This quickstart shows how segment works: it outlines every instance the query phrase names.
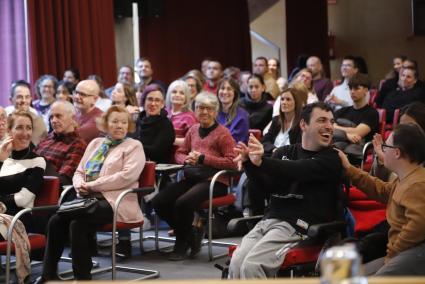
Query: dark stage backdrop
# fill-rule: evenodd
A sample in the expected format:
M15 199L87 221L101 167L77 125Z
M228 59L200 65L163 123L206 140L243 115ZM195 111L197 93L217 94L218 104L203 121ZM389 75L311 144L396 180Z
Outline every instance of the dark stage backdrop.
M249 18L247 0L218 0L210 1L188 0L183 1L169 0L164 0L163 13L156 18L150 17L142 19L140 23L141 38L140 36L141 56L150 57L155 72L154 77L168 83L184 74L191 69L200 69L202 59L207 56L218 59L222 63L224 68L228 66L236 66L244 70L251 70L251 50L249 30Z
M327 0L291 0L286 1L287 49L288 75L295 66L297 58L299 54L316 55L322 60L327 76L329 76L329 56L327 35L328 29Z
M104 81L105 86L111 86L116 80L116 64L114 32L113 0L28 0L30 47L31 71L32 83L42 74L51 74L61 79L64 71L68 67L72 66L80 70L81 78L85 78L91 74L99 74Z

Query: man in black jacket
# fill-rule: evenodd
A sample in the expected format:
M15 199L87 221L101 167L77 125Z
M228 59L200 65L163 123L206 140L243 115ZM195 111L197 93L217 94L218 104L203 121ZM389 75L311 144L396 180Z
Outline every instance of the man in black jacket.
M282 147L277 149L271 158L263 157L264 151L262 144L251 135L247 146L240 142L236 149L238 156L235 160L242 163L249 179L271 194L269 207L261 221L243 239L241 244L234 253L230 264L229 273L229 278L260 278L273 277L283 262L287 251L303 239L308 227L312 225L336 220L342 168L337 153L332 147L334 117L331 108L322 102L306 105L301 116L300 127L302 131L302 143Z

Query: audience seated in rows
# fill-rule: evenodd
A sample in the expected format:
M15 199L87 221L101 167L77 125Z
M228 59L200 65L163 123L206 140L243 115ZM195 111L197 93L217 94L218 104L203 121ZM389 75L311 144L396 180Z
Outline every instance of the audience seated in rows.
M210 178L221 169L237 169L233 160L235 156L233 150L235 143L228 129L215 121L219 107L217 96L209 93L201 93L196 98L196 115L199 122L190 128L186 135L183 145L179 147L175 155L175 160L180 164L187 164L184 173L184 179L167 187L158 193L152 202L156 213L174 229L176 239L173 251L169 257L170 260L181 260L186 258L189 247L193 258L200 250L203 233L202 228L192 227L195 210L205 201L209 199ZM227 194L228 179L221 178L214 189L214 197Z
M76 169L83 155L87 145L85 141L81 138L77 129L78 125L75 119L76 113L74 106L69 101L57 101L52 104L50 111L50 121L53 131L43 140L40 143L35 150L38 155L44 157L47 162L46 175L59 177L60 181L62 185L68 185L72 184L72 179Z
M265 91L265 87L263 79L260 75L254 74L249 77L248 82L248 95L241 99L240 106L246 110L249 114L249 124L251 129L259 129L261 130L265 128L267 124L271 121L272 117L273 108L267 101L268 97Z
M340 108L335 114L334 135L334 143L336 147L342 150L349 155L355 162L359 164L363 157L363 147L365 143L371 141L374 133L378 132L379 128L379 115L376 109L375 109L368 104L368 94L370 86L370 82L366 74L358 73L350 79L348 84L350 91L350 96L353 102L352 106Z
M355 186L364 192L371 198L387 204L387 220L390 226L388 234L387 255L383 258L378 259L366 264L365 269L368 275L380 276L425 275L425 260L423 256L425 251L425 218L423 214L425 207L425 170L422 164L425 160L425 134L421 128L413 124L399 124L386 142L381 145L384 155L384 166L397 174L397 179L391 182L384 182L376 178L370 177L368 173L352 166L345 155L341 151L339 154L347 175Z
M244 109L239 106L239 86L237 82L231 78L225 78L220 82L217 95L219 100L219 111L217 117L217 122L224 126L228 128L232 136L236 143L240 141L245 143L248 141L249 129L249 120L248 113Z
M189 128L197 122L196 116L191 109L191 104L192 104L190 91L189 87L185 81L181 80L176 80L170 84L167 92L166 99L166 103L165 103L168 114L167 116L173 125L176 137L174 144L175 145L179 146L183 144L184 138Z
M358 73L358 69L355 58L352 56L344 56L341 66L341 74L343 80L341 84L333 88L329 96L325 100L328 104L332 105L335 110L337 110L343 107L351 106L353 104L352 100L350 96L350 91L348 85L349 80L356 74Z
M5 213L12 216L22 209L33 207L36 194L41 189L43 182L43 175L46 167L46 163L45 159L34 152L34 148L31 142L34 124L33 123L33 115L26 111L17 110L7 117L8 134L0 146L0 188L1 186L0 200L7 208ZM21 219L25 225L28 231L31 231L31 215L27 214ZM0 226L3 235L5 229Z
M144 89L141 100L144 109L140 114L137 120L136 131L133 137L139 140L143 145L146 157L148 160L152 160L158 163L168 163L171 161L173 150L173 144L175 140L175 132L172 124L167 117L167 112L164 108L165 104L165 98L162 87L153 83Z
M279 93L279 88L276 82L276 80L271 73L268 73L268 62L267 58L261 56L256 58L253 65L253 73L262 77L265 85L265 92L269 95L268 99L273 99L273 100L277 98L280 92Z
M324 72L322 63L319 57L315 56L312 56L307 59L307 68L311 70L313 78L313 84L315 92L317 96L320 101L324 101L326 97L326 96L330 94L333 88L333 85L330 79L325 77L325 72Z
M45 124L42 118L38 115L36 110L31 107L31 103L32 99L31 94L31 87L29 83L23 80L19 80L13 82L11 86L10 97L11 105L5 108L7 115L9 115L15 111L22 111L29 112L32 117L33 126L32 131L31 140L34 145L38 145L38 144L43 138L47 136L47 129Z
M263 157L264 149L260 142L251 134L248 145L239 142L237 149L238 155L237 160L241 163L250 180L271 194L269 209L263 219L243 238L241 243L233 254L229 269L229 278L259 278L274 277L284 260L286 252L300 242L308 227L314 224L334 221L339 217L337 208L342 171L341 163L336 152L331 146L334 120L331 108L322 102L306 105L301 116L300 127L302 131L302 143L283 147L276 150L271 158Z
M72 217L61 215L57 213L50 218L47 233L47 244L44 255L42 277L41 282L58 279L57 270L59 261L69 234L70 242L72 257L72 264L75 280L91 280L92 263L90 253L89 241L86 235L95 233L97 228L101 225L111 223L113 215L113 208L119 195L126 189L138 187L138 179L144 167L145 159L143 147L139 141L126 137L128 132L134 131L134 123L130 115L124 107L112 106L102 117L99 123L99 130L107 134L106 138L96 138L89 144L80 162L73 178L73 183L76 193L81 196L97 197L98 201L95 211L91 214L88 213L79 217ZM144 219L135 193L130 193L123 200L118 210L118 222L136 223Z

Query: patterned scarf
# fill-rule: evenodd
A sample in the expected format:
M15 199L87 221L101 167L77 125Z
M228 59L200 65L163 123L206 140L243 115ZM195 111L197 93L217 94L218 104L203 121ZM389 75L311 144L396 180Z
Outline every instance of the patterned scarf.
M108 137L106 137L103 142L97 150L90 160L88 160L85 166L86 181L88 181L95 180L98 176L103 165L105 159L108 154L111 147L114 147L122 143L125 139L126 138L119 140L113 140Z

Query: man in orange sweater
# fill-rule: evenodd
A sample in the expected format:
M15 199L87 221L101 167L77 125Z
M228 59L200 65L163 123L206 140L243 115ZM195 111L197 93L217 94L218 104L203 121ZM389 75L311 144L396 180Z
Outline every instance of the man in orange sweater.
M387 254L384 258L377 259L366 264L366 272L377 276L390 275L425 275L425 169L422 164L425 160L425 134L419 127L413 124L406 124L398 126L382 146L385 167L397 174L398 178L391 182L384 182L352 166L344 154L339 150L340 158L348 176L356 187L362 190L371 198L387 204L387 220L390 226L388 235Z

